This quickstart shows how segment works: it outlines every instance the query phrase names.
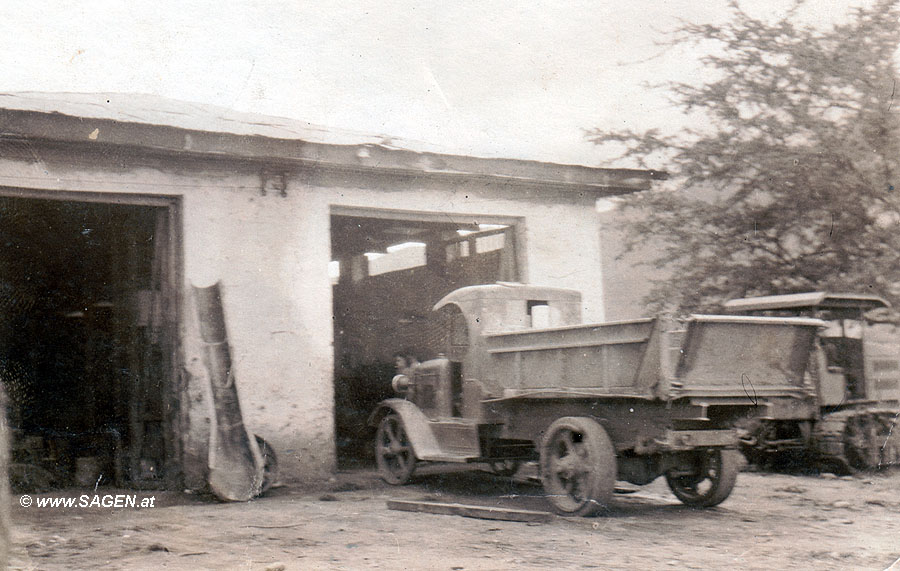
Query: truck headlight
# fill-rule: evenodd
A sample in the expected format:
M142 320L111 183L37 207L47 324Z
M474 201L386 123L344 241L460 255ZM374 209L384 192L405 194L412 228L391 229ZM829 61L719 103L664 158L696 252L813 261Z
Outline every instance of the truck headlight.
M395 392L399 394L405 394L408 390L411 383L410 378L403 374L398 374L393 377L391 383L392 387Z

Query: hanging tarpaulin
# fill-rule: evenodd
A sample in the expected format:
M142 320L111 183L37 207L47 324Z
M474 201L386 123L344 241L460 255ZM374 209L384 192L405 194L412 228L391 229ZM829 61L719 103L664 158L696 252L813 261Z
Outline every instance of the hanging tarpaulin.
M198 313L201 336L204 347L204 359L209 375L213 398L213 415L210 434L208 483L213 493L221 499L233 501L247 501L262 492L264 477L263 460L255 438L248 433L242 418L226 331L220 283L204 288L193 287Z

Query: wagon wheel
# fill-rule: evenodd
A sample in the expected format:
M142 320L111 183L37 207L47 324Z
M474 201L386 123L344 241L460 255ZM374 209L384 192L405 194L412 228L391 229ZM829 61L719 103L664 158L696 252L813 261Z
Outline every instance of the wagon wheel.
M262 494L269 490L277 480L278 462L274 450L261 436L254 435L263 461L263 479L260 494Z
M562 515L585 516L595 514L611 502L617 473L615 451L606 431L594 420L582 417L563 417L552 423L545 434L540 447L540 465L544 489L554 509Z
M858 416L848 419L844 435L844 440L847 457L854 469L864 470L877 468L881 463L881 444L878 434L878 428L873 419L866 416Z
M520 461L513 459L500 459L498 460L492 460L488 462L491 470L495 475L506 477L510 477L516 474L520 465Z
M378 468L382 478L387 482L394 485L399 485L407 483L414 472L416 459L401 418L395 412L385 416L379 424L376 435L375 451Z
M895 416L881 416L878 418L879 424L879 441L883 443L881 446L883 465L895 465L900 464L900 424Z
M739 470L739 452L732 450L708 450L696 452L696 473L684 475L667 472L665 476L669 487L677 498L684 504L694 507L711 507L719 504L729 496L735 484Z

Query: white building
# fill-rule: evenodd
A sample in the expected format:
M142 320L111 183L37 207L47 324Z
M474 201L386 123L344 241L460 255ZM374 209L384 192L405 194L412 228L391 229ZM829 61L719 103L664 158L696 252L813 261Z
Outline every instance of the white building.
M388 387L394 352L411 350L428 357L428 308L450 290L475 283L514 280L583 291L585 319L604 319L599 218L594 207L597 198L647 189L660 173L448 155L375 137L328 131L301 122L247 115L144 96L0 94L0 223L3 251L0 284L5 293L3 340L7 377L18 379L13 418L21 433L39 436L69 459L86 455L119 458L124 476L137 484L156 479L170 486L203 487L212 406L190 285L222 284L226 320L245 425L271 443L279 457L282 481L327 477L335 468L339 449L342 460L365 459L363 413Z

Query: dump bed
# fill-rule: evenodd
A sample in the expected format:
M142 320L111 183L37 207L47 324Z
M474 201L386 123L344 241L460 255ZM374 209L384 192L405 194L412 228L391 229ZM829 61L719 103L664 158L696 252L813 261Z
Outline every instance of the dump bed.
M695 315L682 328L672 322L650 319L490 334L485 335L485 346L489 359L483 372L490 385L502 387L502 397L585 395L672 399L684 396L712 396L750 398L804 391L804 373L815 334L822 322L812 319Z
M486 352L491 356L485 373L494 386L501 386L506 397L513 391L528 391L538 389L588 389L605 393L628 392L646 392L647 387L637 387L635 372L639 369L655 326L655 319L631 321L492 334L485 335Z
M816 319L725 316L693 316L688 328L673 379L681 385L673 391L681 395L744 395L755 401L758 397L783 395L792 392L806 392L814 390L805 377L816 334L825 323Z

